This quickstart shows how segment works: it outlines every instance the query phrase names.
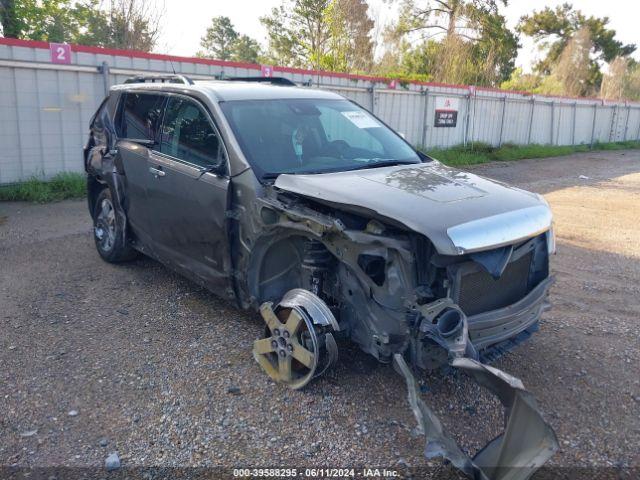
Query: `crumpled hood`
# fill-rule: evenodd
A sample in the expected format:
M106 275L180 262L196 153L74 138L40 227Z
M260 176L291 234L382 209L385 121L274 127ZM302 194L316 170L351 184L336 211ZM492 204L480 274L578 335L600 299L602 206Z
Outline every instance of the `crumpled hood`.
M548 206L537 195L471 174L446 167L437 161L426 163L322 174L304 175L282 174L275 180L275 187L324 202L373 211L377 214L400 223L411 229L428 237L441 254L457 255L504 245L525 239L548 230L552 219Z

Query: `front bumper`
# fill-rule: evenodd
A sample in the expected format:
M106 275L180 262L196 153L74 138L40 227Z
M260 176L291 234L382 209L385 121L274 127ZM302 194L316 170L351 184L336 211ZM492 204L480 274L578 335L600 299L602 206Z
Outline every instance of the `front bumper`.
M468 317L468 328L470 339L476 349L481 350L508 339L516 336L537 322L543 311L547 309L549 304L547 298L549 288L554 283L555 278L550 276L537 285L528 295L515 303L506 307Z
M451 435L447 433L438 417L420 397L420 391L412 371L402 354L396 353L393 358L395 369L404 376L407 386L409 403L418 422L418 431L424 434L426 441L424 453L427 459L441 457L448 461L473 480L527 480L558 450L558 441L552 428L544 419L532 395L525 388L520 380L496 368L478 362L478 345L487 346L513 336L520 337L522 332L537 321L544 307L548 288L554 282L551 277L544 280L524 298L508 307L483 314L481 319L476 323L477 345L471 344L471 318L466 317L460 307L447 298L420 307L421 319L418 328L417 344L422 345L428 341L443 348L450 367L465 372L478 384L497 396L504 408L504 431L492 440L472 457L462 450ZM425 363L423 351L417 350L417 354L411 350L409 357L417 359L417 366Z

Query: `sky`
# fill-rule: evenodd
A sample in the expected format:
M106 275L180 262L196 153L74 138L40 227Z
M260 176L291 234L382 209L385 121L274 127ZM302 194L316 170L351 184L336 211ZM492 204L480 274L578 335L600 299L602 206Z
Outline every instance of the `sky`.
M268 14L272 8L281 5L281 0L155 0L164 4L165 15L160 39L155 52L192 57L198 51L200 41L213 16L228 16L238 32L251 36L266 46L266 32L259 21L260 17ZM640 31L638 25L640 14L640 3L636 0L578 0L573 2L574 7L581 10L587 15L606 16L610 17L610 27L617 31L617 38L625 43L636 43L640 46ZM507 7L501 8L501 12L507 19L508 25L513 28L521 16L546 6L554 7L568 0L510 0ZM397 1L369 0L370 16L386 24L393 19L397 11ZM516 65L529 72L531 66L540 55L536 47L530 39L523 36ZM640 52L636 51L633 56L640 61Z

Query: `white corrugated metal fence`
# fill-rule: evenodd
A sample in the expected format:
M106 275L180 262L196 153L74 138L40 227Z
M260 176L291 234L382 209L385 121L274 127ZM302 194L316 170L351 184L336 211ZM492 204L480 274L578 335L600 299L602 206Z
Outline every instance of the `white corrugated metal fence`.
M82 171L81 149L86 137L89 120L111 85L118 84L134 74L175 72L196 78L216 78L222 76L261 76L260 66L211 61L74 46L69 64L53 64L48 43L0 39L0 184L16 182L35 176L49 177L61 171ZM352 99L373 112L416 146L443 147L480 141L497 146L506 143L567 145L640 139L640 104L605 103L600 100L545 97L477 88L419 83L413 83L392 88L382 79L276 68L274 74L314 88L329 89ZM436 126L436 115L444 100L448 100L456 114L455 126Z

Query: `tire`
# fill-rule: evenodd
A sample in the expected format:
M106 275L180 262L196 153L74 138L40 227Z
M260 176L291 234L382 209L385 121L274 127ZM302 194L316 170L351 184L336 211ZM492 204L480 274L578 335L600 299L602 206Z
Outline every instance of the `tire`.
M114 201L109 188L105 188L98 195L96 200L93 214L94 228L94 239L97 250L102 259L110 263L116 263L131 260L138 255L134 248L130 245L125 231L123 232L125 225L117 221L116 212L114 206Z

